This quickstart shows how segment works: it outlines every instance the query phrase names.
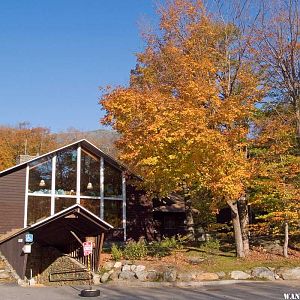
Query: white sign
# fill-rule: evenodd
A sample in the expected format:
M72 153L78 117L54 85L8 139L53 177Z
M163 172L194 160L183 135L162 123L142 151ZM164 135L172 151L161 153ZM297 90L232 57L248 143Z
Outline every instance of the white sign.
M84 242L83 245L84 256L86 256L92 253L93 247L93 243L91 242Z

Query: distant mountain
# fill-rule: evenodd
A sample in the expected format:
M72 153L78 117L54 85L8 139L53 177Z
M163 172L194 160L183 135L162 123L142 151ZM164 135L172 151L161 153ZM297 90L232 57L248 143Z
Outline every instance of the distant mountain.
M84 132L77 130L71 130L64 132L55 134L57 142L60 146L63 146L71 143L81 139L85 139L87 140L99 148L104 152L114 157L117 157L117 150L115 144L120 135L116 131L100 129L98 130Z

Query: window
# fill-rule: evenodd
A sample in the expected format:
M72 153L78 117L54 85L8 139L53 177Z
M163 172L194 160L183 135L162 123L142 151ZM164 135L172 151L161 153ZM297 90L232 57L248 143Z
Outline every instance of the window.
M44 219L49 216L50 216L51 204L51 198L46 196L29 196L28 199L27 221L27 225L31 225L39 221Z
M74 147L72 148L68 148L57 153L56 166L56 182L55 193L59 195L76 195L76 183L77 155L77 151Z
M104 175L104 197L111 197L122 198L122 173L121 171L106 163L105 162Z
M31 163L29 166L29 186L28 193L39 194L51 194L52 171L52 162L50 157L46 157Z
M56 213L65 209L75 204L76 204L76 198L56 197L55 200L55 213Z
M104 205L104 220L116 228L122 228L122 218L123 220L122 206L123 202L119 200L105 200Z
M99 158L95 157L84 150L82 148L81 157L81 173L80 171L81 176L80 183L81 183L80 192L81 196L85 196L98 197L100 196L100 162Z
M87 209L88 210L93 213L97 216L100 217L100 199L91 199L85 198L80 200L80 205Z

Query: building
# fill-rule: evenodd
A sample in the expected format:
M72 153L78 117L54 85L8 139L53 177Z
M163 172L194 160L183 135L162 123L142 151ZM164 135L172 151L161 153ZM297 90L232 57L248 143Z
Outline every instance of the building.
M84 260L81 242L91 238L94 242L94 269L100 266L100 255L105 232L106 239L124 241L130 238L137 239L142 236L149 240L154 239L161 233L177 233L174 224L182 231L184 207L178 208L173 212L179 213L181 224L174 223L170 217L173 210L168 210L165 206L161 209L150 200L143 191L139 191L130 183L133 178L140 180L137 176L129 172L126 167L90 143L86 140L80 140L64 147L21 163L0 173L0 250L21 278L28 277L29 267L32 273L33 258L46 256L44 252L49 253L49 249L55 249L64 254L70 255L80 261ZM33 236L32 252L24 254L24 245L28 236ZM167 211L169 221L164 223L169 227L164 229L163 215ZM39 265L34 272L38 274L48 267Z

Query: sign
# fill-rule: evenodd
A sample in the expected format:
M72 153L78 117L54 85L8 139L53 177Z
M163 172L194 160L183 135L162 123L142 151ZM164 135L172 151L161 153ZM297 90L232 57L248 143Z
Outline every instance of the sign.
M84 256L86 256L92 253L93 247L93 243L89 241L90 242L84 242L83 245Z
M28 232L25 236L25 243L33 243L33 234L29 233Z

